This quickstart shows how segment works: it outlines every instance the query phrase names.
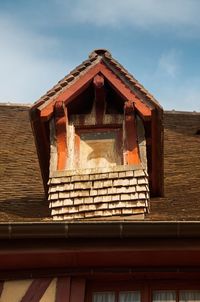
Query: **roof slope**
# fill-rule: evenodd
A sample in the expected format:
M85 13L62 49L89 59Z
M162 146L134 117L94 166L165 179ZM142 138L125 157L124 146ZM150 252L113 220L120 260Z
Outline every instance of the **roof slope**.
M44 199L44 194L33 136L30 125L29 116L29 107L16 105L0 105L0 168L0 222L17 221L47 221L51 220L49 215L48 204ZM176 220L196 221L200 219L200 135L196 134L200 127L200 113L168 112L164 112L164 154L165 176L165 198L160 198L151 200L151 211L145 219L154 221L159 220L167 221Z
M134 77L134 76L127 71L119 62L114 59L109 51L105 49L97 49L92 51L87 60L85 60L54 86L33 105L33 107L40 106L40 109L44 108L47 105L56 97L67 88L71 86L71 85L91 68L100 62L102 62L119 77L122 82L141 100L145 103L149 105L150 103L155 106L161 108L160 104L156 100Z
M29 107L20 105L0 105L0 187L0 221L14 220L35 219L48 215L48 207L43 203L44 197L43 188L38 161L31 128L29 120Z

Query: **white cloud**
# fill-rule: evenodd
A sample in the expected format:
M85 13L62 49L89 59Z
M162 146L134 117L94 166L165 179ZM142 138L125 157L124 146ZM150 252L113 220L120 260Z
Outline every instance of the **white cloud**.
M180 64L179 59L180 55L177 51L172 49L167 52L162 53L158 61L158 72L171 77L174 78L176 77L180 69Z
M185 79L182 83L182 85L176 85L176 83L173 84L175 85L166 85L166 86L162 91L162 99L165 105L165 109L172 109L189 111L193 111L194 109L198 112L200 112L200 77L192 77L189 79Z
M176 26L195 27L199 28L199 18L200 2L196 0L130 0L103 0L99 1L89 0L76 0L71 7L71 10L67 9L68 19L71 14L72 21L76 22L93 24L102 26L107 25L119 26L126 25L131 25L146 28L148 29L150 25L155 27L164 26ZM58 3L67 3L64 1L58 1Z
M63 71L65 65L61 62L49 56L52 50L55 50L58 46L56 40L26 31L26 29L20 27L6 16L1 16L0 21L0 39L1 43L0 52L0 102L21 102L30 103L36 100L59 79Z

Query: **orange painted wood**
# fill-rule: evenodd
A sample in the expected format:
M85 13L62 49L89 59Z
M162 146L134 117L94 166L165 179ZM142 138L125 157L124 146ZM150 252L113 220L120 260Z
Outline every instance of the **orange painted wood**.
M48 278L45 278L41 279L37 279L32 282L27 291L23 297L20 302L39 302L46 290L50 284L52 280L53 279Z
M140 161L138 144L137 139L137 134L135 118L134 109L133 103L130 101L125 103L124 109L125 119L125 145L124 160L124 164L130 165L133 164L138 164L142 161Z
M107 79L110 83L120 95L128 101L132 101L133 102L136 109L140 112L143 117L143 118L147 118L151 116L151 110L148 106L141 102L141 100L136 96L134 94L118 77L103 64L101 64L101 72Z
M70 277L59 277L57 280L56 291L56 295L55 302L70 302Z
M84 302L85 300L85 290L86 280L83 278L77 278L75 277L71 279L71 287L70 302Z
M67 111L63 102L59 101L60 102L57 101L54 108L55 112L55 124L56 132L57 148L58 160L57 165L57 169L60 170L64 170L66 165L68 153L67 155L67 136L66 132L67 118Z
M100 71L101 65L100 63L99 63L92 67L83 75L77 80L76 79L75 83L68 87L63 91L55 98L43 109L41 111L41 118L43 119L47 119L52 115L55 102L58 101L64 101L68 103L86 89L92 81L95 75Z

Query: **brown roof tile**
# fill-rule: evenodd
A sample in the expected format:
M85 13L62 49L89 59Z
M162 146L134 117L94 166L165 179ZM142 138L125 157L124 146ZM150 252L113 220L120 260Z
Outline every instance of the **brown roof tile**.
M5 221L9 220L40 219L47 216L49 212L47 203L44 200L44 196L42 183L38 161L29 119L29 107L21 105L1 105L0 108L0 186L0 220Z
M21 105L0 105L0 212L0 221L45 221L51 219L49 215L48 204L44 199L44 195L41 176L28 114L29 107ZM165 221L176 220L187 220L191 221L200 219L200 135L196 134L200 128L200 113L192 113L174 112L164 112L164 126L165 130L164 143L165 183L165 198L160 198L151 200L151 211L146 217L147 220L161 220Z

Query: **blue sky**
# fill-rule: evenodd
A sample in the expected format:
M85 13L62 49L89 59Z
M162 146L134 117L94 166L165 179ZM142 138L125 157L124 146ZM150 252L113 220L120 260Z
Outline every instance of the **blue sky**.
M87 58L88 54L95 48L107 48L117 60L133 74L155 97L166 110L200 111L200 21L199 17L200 7L200 0L194 0L83 0L0 0L0 102L31 103L35 101L77 65Z

